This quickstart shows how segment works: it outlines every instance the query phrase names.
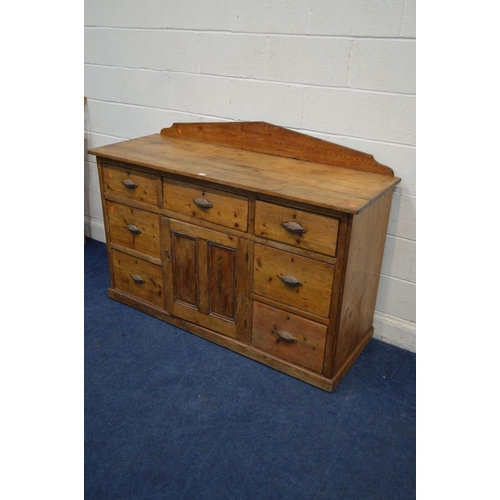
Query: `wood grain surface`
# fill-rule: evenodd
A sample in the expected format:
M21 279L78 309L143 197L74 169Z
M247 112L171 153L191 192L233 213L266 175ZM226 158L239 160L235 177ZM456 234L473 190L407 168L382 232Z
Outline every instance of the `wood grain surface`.
M174 123L171 127L162 129L161 134L166 136L228 146L234 148L298 159L335 166L360 170L387 175L393 175L392 169L377 162L372 155L365 153L265 122L213 122L209 123Z
M270 306L254 301L253 316L252 345L279 357L283 358L317 372L321 372L323 368L323 362L326 334L326 326ZM288 332L296 342L289 342L280 339L278 332Z
M286 206L261 201L257 201L255 207L255 235L281 242L292 246L325 254L335 256L336 252L337 237L339 222L338 218L328 217ZM283 223L294 222L304 229L304 233L295 233L284 228Z
M193 179L201 179L223 186L230 186L236 188L353 214L358 213L400 182L399 178L388 175L333 165L329 165L213 144L159 134L152 135L90 150L89 153L108 159L113 159L156 169L160 172L180 175Z

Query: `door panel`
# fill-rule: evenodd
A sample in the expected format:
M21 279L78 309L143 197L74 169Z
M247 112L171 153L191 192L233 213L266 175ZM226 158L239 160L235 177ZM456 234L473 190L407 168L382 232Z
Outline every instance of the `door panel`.
M243 301L238 301L238 296L244 296L247 282L244 276L247 271L246 257L247 242L236 237L190 224L163 217L162 224L167 261L166 295L167 311L173 315L234 338L245 338L246 318L243 318L246 305Z
M236 249L228 248L210 242L208 246L209 258L210 313L218 315L232 321L236 320L235 314L236 296L236 270L235 266L236 260Z
M173 232L171 238L172 245L171 252L173 263L173 298L174 302L181 302L189 305L198 308L198 287L197 270L198 266L197 262L196 239L179 233Z

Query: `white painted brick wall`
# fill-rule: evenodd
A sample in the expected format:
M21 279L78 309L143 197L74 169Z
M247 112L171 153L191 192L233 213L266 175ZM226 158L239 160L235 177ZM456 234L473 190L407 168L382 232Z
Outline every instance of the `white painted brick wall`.
M146 0L139 2L132 0L111 1L85 0L85 94L88 100L85 115L85 149L153 133L178 121L262 120L370 153L380 162L391 167L403 180L394 193L376 309L375 337L415 351L416 225L416 147L415 0ZM95 158L85 153L85 230L88 235L102 240L104 236Z
M399 37L402 29L402 19L404 10L405 0L310 0L310 9L308 23L308 33L338 36L391 37ZM411 25L411 19L406 23ZM413 25L416 19L413 18Z
M352 47L350 55L349 78L348 86L353 88L415 94L416 88L416 52L415 41L402 40L398 41L391 40L357 39L352 42ZM393 71L396 66L399 71Z
M115 28L97 28L87 28L85 31L85 62L89 63L119 67L134 67L138 68L142 67L143 53L141 46L141 38L142 32L138 30L134 30Z
M174 29L201 30L208 30L225 31L230 30L231 22L231 12L232 0L181 0L165 0L166 13L165 17L166 23L164 27Z
M164 0L142 0L139 2L136 0L129 0L109 1L104 0L102 1L95 1L85 2L84 17L85 26L96 26L127 27L134 28L143 27L148 29L164 27L166 3Z
M346 87L349 74L349 57L352 41L341 38L315 37L277 36L269 38L268 79L272 80L324 86Z
M326 131L336 134L382 140L386 139L387 130L389 125L393 100L399 97L384 93L378 93L355 90L312 87L306 87L304 100L303 127L307 129Z
M243 34L221 33L202 33L198 35L199 47L199 65L200 73L205 74L220 75L247 78L266 79L267 71L268 45L268 37Z
M416 22L415 24L416 16L416 0L406 0L405 2L403 18L402 23L400 36L410 38L416 38Z
M138 69L122 69L117 68L115 73L116 83L118 90L118 102L123 103L134 104L140 106L170 108L170 100L169 75L162 71Z
M150 31L140 30L140 60L136 63L137 67L152 69L171 72L183 72L198 73L199 65L198 42L198 33L189 31L154 30Z
M303 34L307 32L307 18L308 2L301 0L275 0L271 1L267 0L233 0L232 5L231 30L236 31L274 33L286 33Z
M301 119L301 111L304 90L302 87L279 83L266 82L247 80L233 80L232 107L232 118L236 120L259 121L267 121L273 123L278 123L289 128L300 127Z
M214 76L179 74L170 74L170 86L171 108L179 111L194 112L202 114L220 116L229 118L231 114L231 80L227 78L222 78Z

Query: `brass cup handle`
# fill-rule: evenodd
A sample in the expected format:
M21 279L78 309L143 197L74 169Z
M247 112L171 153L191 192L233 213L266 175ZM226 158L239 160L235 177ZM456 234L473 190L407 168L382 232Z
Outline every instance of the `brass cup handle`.
M140 275L136 274L131 274L130 276L133 281L137 284L144 284L145 282L145 281Z
M279 341L282 340L288 343L296 343L297 339L290 334L289 332L276 330L276 333L278 337L277 342L281 342Z
M302 286L302 283L293 276L289 275L284 275L286 276L279 276L280 280L287 285L291 287L298 287Z
M126 188L131 189L136 189L138 186L134 181L128 178L123 180L122 183Z
M295 234L302 234L306 233L306 229L304 228L298 223L294 221L289 221L281 224L282 227L289 232Z
M135 225L133 224L129 224L125 227L133 234L141 234L141 230Z
M209 209L213 207L213 205L207 200L204 198L200 197L198 198L193 200L193 201L198 207L206 209Z

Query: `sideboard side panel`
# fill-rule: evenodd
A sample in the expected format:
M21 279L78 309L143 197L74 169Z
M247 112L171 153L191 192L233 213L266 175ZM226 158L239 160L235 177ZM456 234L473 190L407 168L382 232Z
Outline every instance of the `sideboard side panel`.
M104 190L105 181L104 176L104 171L102 161L100 157L96 157L100 187L100 192L101 202L103 217L103 221L105 232L106 247L109 271L110 283L110 288L115 288L115 281L110 242L110 227L108 214L107 209L107 205L106 198Z
M340 309L340 318L334 360L334 377L342 376L339 372L346 372L360 352L362 345L366 343L373 334L372 325L385 243L392 197L392 189L362 213L353 216L349 244L348 257L343 288L344 292Z

